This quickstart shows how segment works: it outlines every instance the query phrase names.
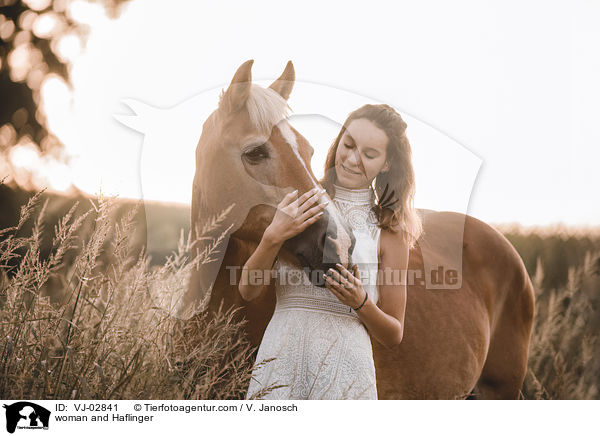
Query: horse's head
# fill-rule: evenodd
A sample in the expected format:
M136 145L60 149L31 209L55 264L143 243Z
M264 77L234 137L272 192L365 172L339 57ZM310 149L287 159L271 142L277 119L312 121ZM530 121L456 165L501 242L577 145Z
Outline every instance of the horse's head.
M253 60L241 64L228 88L221 96L218 109L213 112L206 121L196 151L196 174L194 180L192 208L192 223L203 225L207 219L234 204L231 214L231 231L234 237L258 243L274 215L277 205L286 193L297 189L299 195L315 187L320 186L311 169L310 162L314 150L305 138L287 122L287 100L293 88L295 77L293 65L289 62L281 76L266 89L252 83L251 70ZM337 262L348 265L354 244L354 237L337 210L331 202L320 219L297 236L286 241L283 248L296 257L303 267L323 271ZM309 274L314 283L318 274ZM320 201L330 200L325 194Z

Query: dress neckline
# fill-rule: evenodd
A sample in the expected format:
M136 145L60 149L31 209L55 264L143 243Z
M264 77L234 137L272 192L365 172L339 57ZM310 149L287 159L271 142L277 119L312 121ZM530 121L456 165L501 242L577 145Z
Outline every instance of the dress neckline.
M373 200L374 193L371 187L359 189L352 189L346 188L333 184L335 190L334 199L337 200L348 201L357 204L371 204Z

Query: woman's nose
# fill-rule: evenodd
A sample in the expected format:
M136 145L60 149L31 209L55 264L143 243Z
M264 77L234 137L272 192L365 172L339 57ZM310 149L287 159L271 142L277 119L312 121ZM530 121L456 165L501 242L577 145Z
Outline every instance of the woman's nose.
M360 158L358 152L355 150L351 150L348 154L347 156L346 163L347 166L359 167L360 165Z

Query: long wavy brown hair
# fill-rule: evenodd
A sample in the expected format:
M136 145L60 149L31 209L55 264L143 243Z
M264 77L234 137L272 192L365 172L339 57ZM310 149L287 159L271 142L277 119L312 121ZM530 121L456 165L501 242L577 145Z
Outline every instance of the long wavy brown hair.
M401 232L404 239L412 249L423 230L421 220L414 207L415 182L411 148L406 133L407 125L398 112L388 105L384 104L373 105L367 104L350 113L339 133L328 152L325 164L325 175L321 183L331 197L335 195L334 184L337 180L335 165L335 158L340 141L349 124L355 119L366 119L372 122L386 133L388 140L386 152L389 170L380 172L375 178L373 185L376 195L376 204L372 209L377 219L379 227L394 233Z

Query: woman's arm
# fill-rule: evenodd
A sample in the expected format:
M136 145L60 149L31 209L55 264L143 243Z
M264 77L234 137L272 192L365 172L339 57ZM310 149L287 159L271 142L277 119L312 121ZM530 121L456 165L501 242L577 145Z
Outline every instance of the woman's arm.
M272 238L266 231L256 249L243 266L240 280L238 288L241 295L244 300L248 301L258 297L270 283L270 274L268 273L271 269L277 255L284 241L279 240ZM250 278L250 271L258 271L256 276Z
M389 347L399 344L403 339L406 302L406 281L386 283L378 280L378 287L379 299L376 305L369 297L364 305L356 312L372 336L385 346ZM402 240L401 234L382 230L380 238L380 263L378 279L389 280L393 277L404 278L408 266L409 250L406 242ZM333 270L332 275L335 280L327 279L328 288L344 303L356 308L364 301L365 291L362 286L357 266L352 273L338 264L341 274ZM390 271L395 274L382 273ZM346 283L346 288L342 285Z
M297 191L287 194L278 206L274 218L265 231L258 246L252 255L247 260L242 269L240 282L238 288L243 300L251 300L259 296L270 283L271 276L270 271L281 247L286 240L300 233L320 218L328 202L314 205L326 191L315 188L297 198Z

